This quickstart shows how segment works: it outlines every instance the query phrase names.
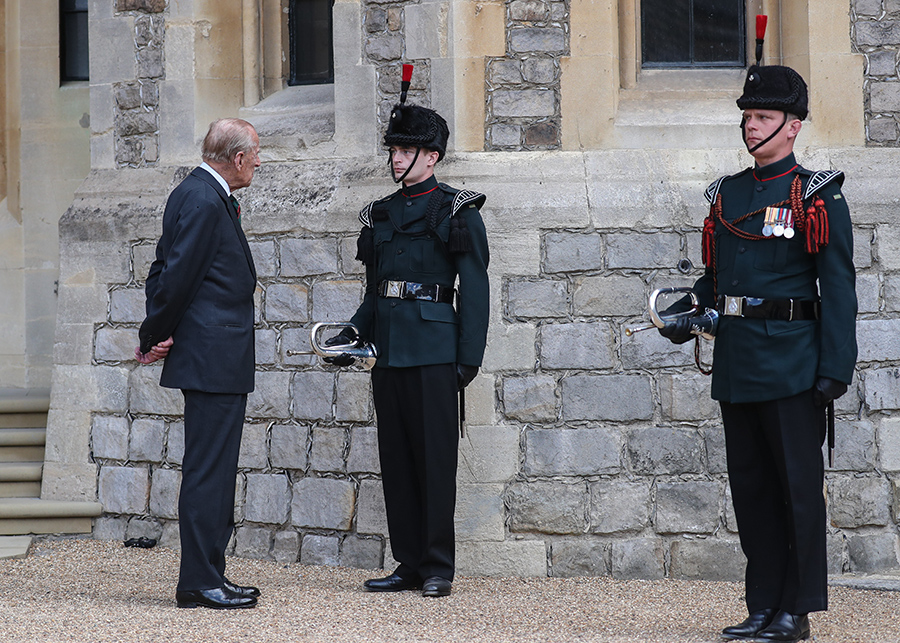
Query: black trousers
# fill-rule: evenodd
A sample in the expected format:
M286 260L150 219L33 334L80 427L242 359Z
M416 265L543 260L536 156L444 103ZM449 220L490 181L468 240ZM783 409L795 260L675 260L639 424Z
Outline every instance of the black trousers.
M215 588L223 585L225 569L225 550L234 529L234 502L237 467L247 394L222 394L183 390L185 402L184 415L185 448L182 466L182 481L179 502L179 522L181 546L181 560L178 590L194 590Z
M726 440L727 465L742 549L747 558L746 579L746 600L749 612L772 608L798 614L827 609L826 513L823 493L824 467L821 449L825 435L824 409L814 405L811 390L791 397L759 403L721 404Z
M454 521L458 439L458 416L456 375L454 363L405 368L374 368L372 372L373 394L378 423L379 450L388 525L392 552L399 565L396 573L408 578L438 576L452 581L455 568L455 540Z

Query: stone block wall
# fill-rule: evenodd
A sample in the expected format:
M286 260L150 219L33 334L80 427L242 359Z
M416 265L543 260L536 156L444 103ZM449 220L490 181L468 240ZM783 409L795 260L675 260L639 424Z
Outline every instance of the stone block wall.
M504 57L489 58L486 62L486 117L485 150L540 150L559 149L561 124L560 75L559 58L569 52L569 9L567 1L531 0L514 0L506 4L507 19L506 36L507 51Z
M871 145L897 147L900 143L900 76L898 72L897 50L900 45L900 4L893 0L853 0L851 7L854 21L853 42L865 58L866 130L867 140Z
M367 59L376 69L376 95L377 116L380 124L379 131L383 132L389 119L391 110L400 100L401 63L414 64L414 71L407 99L410 103L427 107L431 106L430 89L431 73L429 60L411 60L406 57L406 22L404 12L404 7L418 2L398 2L394 0L366 0L363 4L363 27L364 51Z
M702 190L713 177L738 170L746 159L736 151L534 153L481 153L449 156L438 168L440 180L486 192L485 220L491 245L492 315L485 364L468 391L468 432L460 447L457 553L460 573L478 575L612 575L618 578L740 579L743 566L727 480L719 407L709 398L709 379L695 370L690 344L676 347L651 331L626 337L624 329L644 323L647 295L655 287L690 284L699 274L699 228L705 213ZM358 208L393 189L380 161L369 158L265 164L241 196L245 226L257 266L257 387L249 400L239 465L232 552L242 556L311 563L391 568L368 374L286 355L287 349L306 347L312 322L348 318L362 297L363 274L354 258ZM152 258L165 196L187 169L94 172L61 222L63 263L44 496L99 497L106 511L94 529L98 539L150 535L177 547L177 499L183 443L180 393L158 388L159 367L139 367L131 357L143 311L142 285ZM829 514L829 568L832 573L897 570L900 499L900 309L893 187L900 160L891 150L819 150L805 162L812 167L840 167L848 174L845 191L854 219L858 275L860 360L855 381L839 403L836 460L826 473Z
M117 16L121 19L126 12L133 15L135 79L113 83L114 115L114 138L115 162L118 167L139 167L155 165L159 159L159 108L160 82L165 76L164 52L165 48L165 2L161 0L118 0L116 6Z

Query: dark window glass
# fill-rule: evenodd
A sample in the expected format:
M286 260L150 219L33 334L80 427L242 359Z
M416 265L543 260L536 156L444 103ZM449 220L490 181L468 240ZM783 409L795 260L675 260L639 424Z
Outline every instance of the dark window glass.
M745 65L744 0L641 0L641 15L642 67L741 67Z
M60 0L60 76L62 81L89 80L88 36L88 0Z
M334 73L332 35L332 10L333 0L291 0L289 8L290 57L289 85L332 83L334 79Z

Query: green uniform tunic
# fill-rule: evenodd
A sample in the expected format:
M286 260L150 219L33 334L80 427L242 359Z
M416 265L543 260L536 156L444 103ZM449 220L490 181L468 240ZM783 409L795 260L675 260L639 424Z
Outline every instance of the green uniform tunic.
M825 201L830 231L828 244L814 255L805 251L803 234L799 232L790 239L783 236L758 241L741 239L717 223L715 235L715 280L712 267L694 286L703 306L715 308L715 295L723 295L778 299L821 300L821 319L798 321L767 320L720 316L715 342L712 398L728 402L756 402L788 397L811 388L817 377L825 377L850 384L857 355L855 324L857 308L851 222L847 205L840 190L843 175L835 175L817 193ZM813 174L801 168L791 154L784 159L761 168L749 169L724 179L718 185L724 219L730 222L743 215L780 202L787 198L792 180L799 173L805 190ZM739 229L758 235L762 232L764 217L762 212L740 223Z
M406 188L368 206L361 214L361 219L371 232L375 258L366 267L366 293L362 304L352 319L363 338L373 342L379 353L377 365L381 367L406 367L430 364L457 363L480 367L485 349L489 312L489 289L487 271L489 256L485 227L478 209L485 197L472 191L460 191L437 183L433 176L420 184ZM379 297L376 288L382 280L398 280L452 288L459 277L458 311L449 303ZM470 242L470 250L466 252L450 252L451 232L455 227L457 233L466 229ZM429 202L435 192L439 194L441 203L433 230L428 224L426 214Z

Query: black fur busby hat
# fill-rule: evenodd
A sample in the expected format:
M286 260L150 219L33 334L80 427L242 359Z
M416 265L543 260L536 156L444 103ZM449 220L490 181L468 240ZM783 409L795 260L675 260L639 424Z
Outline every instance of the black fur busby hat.
M415 147L420 147L439 152L439 160L444 158L449 137L449 129L445 119L433 110L419 106L406 104L407 93L410 87L413 68L412 64L402 64L402 73L400 101L392 110L384 138L384 145L388 147L393 145Z
M807 85L799 73L789 67L753 65L748 71L741 97L736 102L739 109L767 109L783 111L793 114L803 120L808 116L808 94Z
M445 119L434 110L415 105L399 104L393 108L383 141L385 146L399 145L414 147L419 147L438 152L440 161L445 156L449 134L449 129Z

